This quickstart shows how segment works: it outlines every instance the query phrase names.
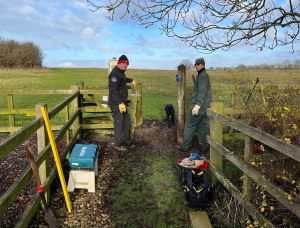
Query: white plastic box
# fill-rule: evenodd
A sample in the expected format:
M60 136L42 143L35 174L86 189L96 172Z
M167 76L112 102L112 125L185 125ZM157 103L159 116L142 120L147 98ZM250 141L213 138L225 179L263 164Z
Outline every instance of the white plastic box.
M82 169L78 168L74 169L71 168L69 176L68 185L68 190L69 192L73 192L75 188L87 189L89 193L90 192L95 192L95 177L98 176L98 157L99 151L97 150L94 162L94 169Z

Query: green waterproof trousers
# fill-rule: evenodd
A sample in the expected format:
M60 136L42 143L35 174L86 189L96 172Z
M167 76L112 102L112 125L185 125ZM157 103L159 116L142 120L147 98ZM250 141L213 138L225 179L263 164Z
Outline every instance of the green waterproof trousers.
M183 149L188 150L191 146L192 140L195 133L196 133L200 147L202 152L207 152L209 148L209 145L207 141L207 137L209 129L208 122L208 117L206 112L196 116L192 116L190 113L186 120L184 132L184 136L182 146L181 146Z

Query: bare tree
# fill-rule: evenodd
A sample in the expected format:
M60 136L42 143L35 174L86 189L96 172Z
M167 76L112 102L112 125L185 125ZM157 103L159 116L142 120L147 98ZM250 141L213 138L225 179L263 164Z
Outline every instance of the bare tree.
M267 48L272 49L281 45L288 45L291 51L295 50L294 43L299 40L300 14L300 0L289 0L285 1L275 0L105 0L101 1L97 0L87 0L91 6L91 11L96 11L102 8L109 12L109 18L112 19L121 13L120 18L128 15L146 27L159 23L161 29L167 36L179 38L188 45L204 51L211 52L220 49L226 50L241 43L257 46L258 50L262 50Z
M178 65L184 65L188 71L189 70L192 69L193 65L193 64L190 60L186 59L185 60L181 60L183 61Z

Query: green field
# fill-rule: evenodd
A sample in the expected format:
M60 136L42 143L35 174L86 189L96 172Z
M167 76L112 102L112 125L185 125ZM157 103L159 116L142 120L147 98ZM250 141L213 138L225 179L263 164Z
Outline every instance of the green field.
M186 207L183 202L183 193L176 182L177 174L173 166L181 155L172 151L173 141L165 131L164 139L158 122L156 126L145 123L144 127L137 130L141 134L136 137L146 144L127 156L120 156L117 162L117 166L112 174L112 179L116 181L117 185L110 189L109 200L113 202L112 207L115 214L114 222L121 227L131 224L135 225L139 223L151 226L154 222L160 227L180 227L184 223L188 228L187 220ZM270 120L270 126L276 126L276 130L280 129L277 136L282 138L299 139L299 132L300 126L298 120L289 117L299 117L300 109L299 91L300 79L300 70L225 70L223 71L208 71L211 77L213 89L213 100L222 102L227 106L234 104L240 108L247 108L259 112L270 112L267 116ZM68 89L82 80L86 87L107 87L107 69L61 69L55 68L41 70L30 70L0 71L0 89ZM140 70L128 70L127 75L143 85L143 113L144 119L164 119L164 107L166 103L172 103L176 108L176 93L177 87L175 79L176 71ZM214 204L212 221L220 227L232 227L232 219L228 215L236 215L231 209L230 205L232 198L224 198L223 190L216 194L221 200ZM45 95L25 96L19 95L14 97L16 108L33 108L38 103L47 103L50 108L63 100L68 95ZM229 179L239 180L240 174L232 165L225 165L224 169ZM243 141L232 140L234 144L230 140L223 142L231 148L243 151ZM255 89L250 101L246 107L242 105L251 92L257 77L261 80ZM6 95L0 95L0 109L7 108ZM187 84L189 88L193 85L192 78L193 71L188 71L187 76ZM0 116L0 126L7 126L8 116ZM16 116L20 126L25 123L25 117ZM299 183L295 176L289 180L296 180L296 187ZM144 208L151 210L151 213L144 213ZM243 224L246 222L239 219L235 218L239 223ZM284 172L291 173L284 166ZM135 221L138 216L141 221ZM33 118L35 117L28 117L27 121ZM234 99L230 98L233 93ZM138 212L130 213L134 210ZM223 224L231 224L227 226Z
M49 68L51 69L31 70L0 70L0 90L7 89L68 89L82 80L86 87L107 87L107 69L59 68ZM300 70L220 70L208 71L211 77L213 92L213 101L223 101L227 106L231 105L231 94L235 92L236 104L246 99L252 88L257 77L260 79L259 85L263 87L271 86L276 89L278 87L283 89L300 85ZM171 103L176 107L176 95L177 87L175 79L176 70L136 70L128 69L127 76L135 79L138 83L142 83L143 89L143 113L144 119L164 119L164 107L166 103ZM14 96L15 104L15 108L34 108L35 104L40 103L47 103L50 108L63 100L67 96L63 95L40 95L38 96L18 95ZM7 108L6 95L0 95L0 108ZM192 79L191 75L196 73L191 70L187 72L187 85L192 87ZM255 89L256 95L253 95L252 101L262 99L258 89ZM0 125L6 124L7 116L0 116ZM21 121L25 117L18 117Z

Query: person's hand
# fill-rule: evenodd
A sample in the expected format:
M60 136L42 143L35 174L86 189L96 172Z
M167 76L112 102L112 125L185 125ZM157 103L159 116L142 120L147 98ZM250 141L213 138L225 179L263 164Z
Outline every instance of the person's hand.
M134 88L138 85L137 84L135 80L132 80L131 84Z
M119 104L119 110L121 113L125 113L126 111L126 107L124 103L120 103L122 104Z
M200 105L197 105L197 104L193 107L192 112L192 116L196 116L199 115Z

